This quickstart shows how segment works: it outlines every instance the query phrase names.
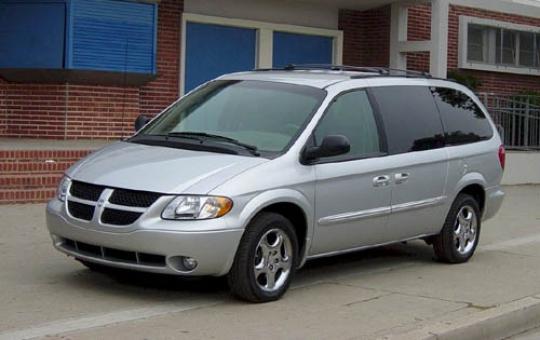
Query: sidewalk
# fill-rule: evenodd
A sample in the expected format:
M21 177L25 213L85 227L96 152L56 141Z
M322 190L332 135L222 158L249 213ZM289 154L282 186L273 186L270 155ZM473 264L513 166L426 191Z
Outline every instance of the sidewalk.
M2 235L0 239L0 281L3 291L0 297L0 339L17 339L60 334L46 339L242 339L259 338L328 339L411 338L435 327L472 323L524 303L540 302L540 186L506 187L507 196L499 216L483 225L480 248L468 264L450 265L433 262L431 248L417 241L349 255L313 261L298 273L292 288L281 301L265 304L247 304L229 298L224 279L182 280L169 277L145 275L109 276L90 272L74 262L53 251L43 225L43 205L9 206L0 207ZM514 334L503 334L511 325L498 322L500 338ZM494 334L481 333L485 339Z

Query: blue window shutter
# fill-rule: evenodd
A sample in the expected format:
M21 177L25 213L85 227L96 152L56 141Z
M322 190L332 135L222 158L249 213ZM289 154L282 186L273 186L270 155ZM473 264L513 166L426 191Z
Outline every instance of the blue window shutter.
M207 81L226 73L250 70L255 67L256 49L256 30L243 28L217 25L188 22L186 32L185 90L186 92Z
M64 37L66 4L61 0L41 3L37 2L0 2L0 68L27 68L60 69L64 67Z
M155 73L155 59L157 19L157 4L112 0L71 0L69 20L70 24L67 68L72 69L143 73Z
M332 64L333 58L333 38L322 36L280 32L275 31L273 35L273 67L282 67L291 64Z

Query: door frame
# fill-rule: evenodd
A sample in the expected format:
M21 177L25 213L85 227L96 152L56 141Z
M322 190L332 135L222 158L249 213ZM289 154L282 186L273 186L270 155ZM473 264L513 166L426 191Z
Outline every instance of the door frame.
M256 30L256 57L255 64L257 68L271 68L273 57L273 32L275 31L329 37L333 39L333 64L341 64L343 53L343 31L339 30L325 29L321 28L282 24L259 21L211 16L189 13L183 13L182 15L180 44L181 48L180 55L179 92L181 96L185 94L185 72L186 50L186 30L188 22L247 28Z

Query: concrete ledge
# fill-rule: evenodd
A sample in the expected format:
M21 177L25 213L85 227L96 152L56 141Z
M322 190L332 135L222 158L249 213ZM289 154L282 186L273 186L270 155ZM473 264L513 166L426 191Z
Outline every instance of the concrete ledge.
M535 297L529 297L498 306L487 310L471 314L454 320L443 322L439 322L414 331L398 335L385 336L380 339L393 340L442 340L451 339L470 340L481 339L485 340L492 339L502 339L534 328L540 326L540 295Z
M506 166L501 184L508 185L533 184L540 184L540 151L507 151L506 160Z

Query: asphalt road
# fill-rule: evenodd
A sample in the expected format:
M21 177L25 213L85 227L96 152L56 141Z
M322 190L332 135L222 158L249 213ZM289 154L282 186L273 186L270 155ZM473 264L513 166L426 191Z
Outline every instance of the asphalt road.
M469 264L449 265L434 262L432 249L419 241L310 262L298 274L291 289L281 301L264 304L250 304L237 301L229 296L225 280L214 278L188 280L174 277L143 274L95 273L54 250L44 224L44 205L22 205L0 206L0 340L38 337L50 339L167 339L330 338L335 339L372 338L390 334L400 334L439 321L467 317L502 304L529 296L540 296L540 186L535 186L506 187L507 197L498 216L483 225L480 248Z

